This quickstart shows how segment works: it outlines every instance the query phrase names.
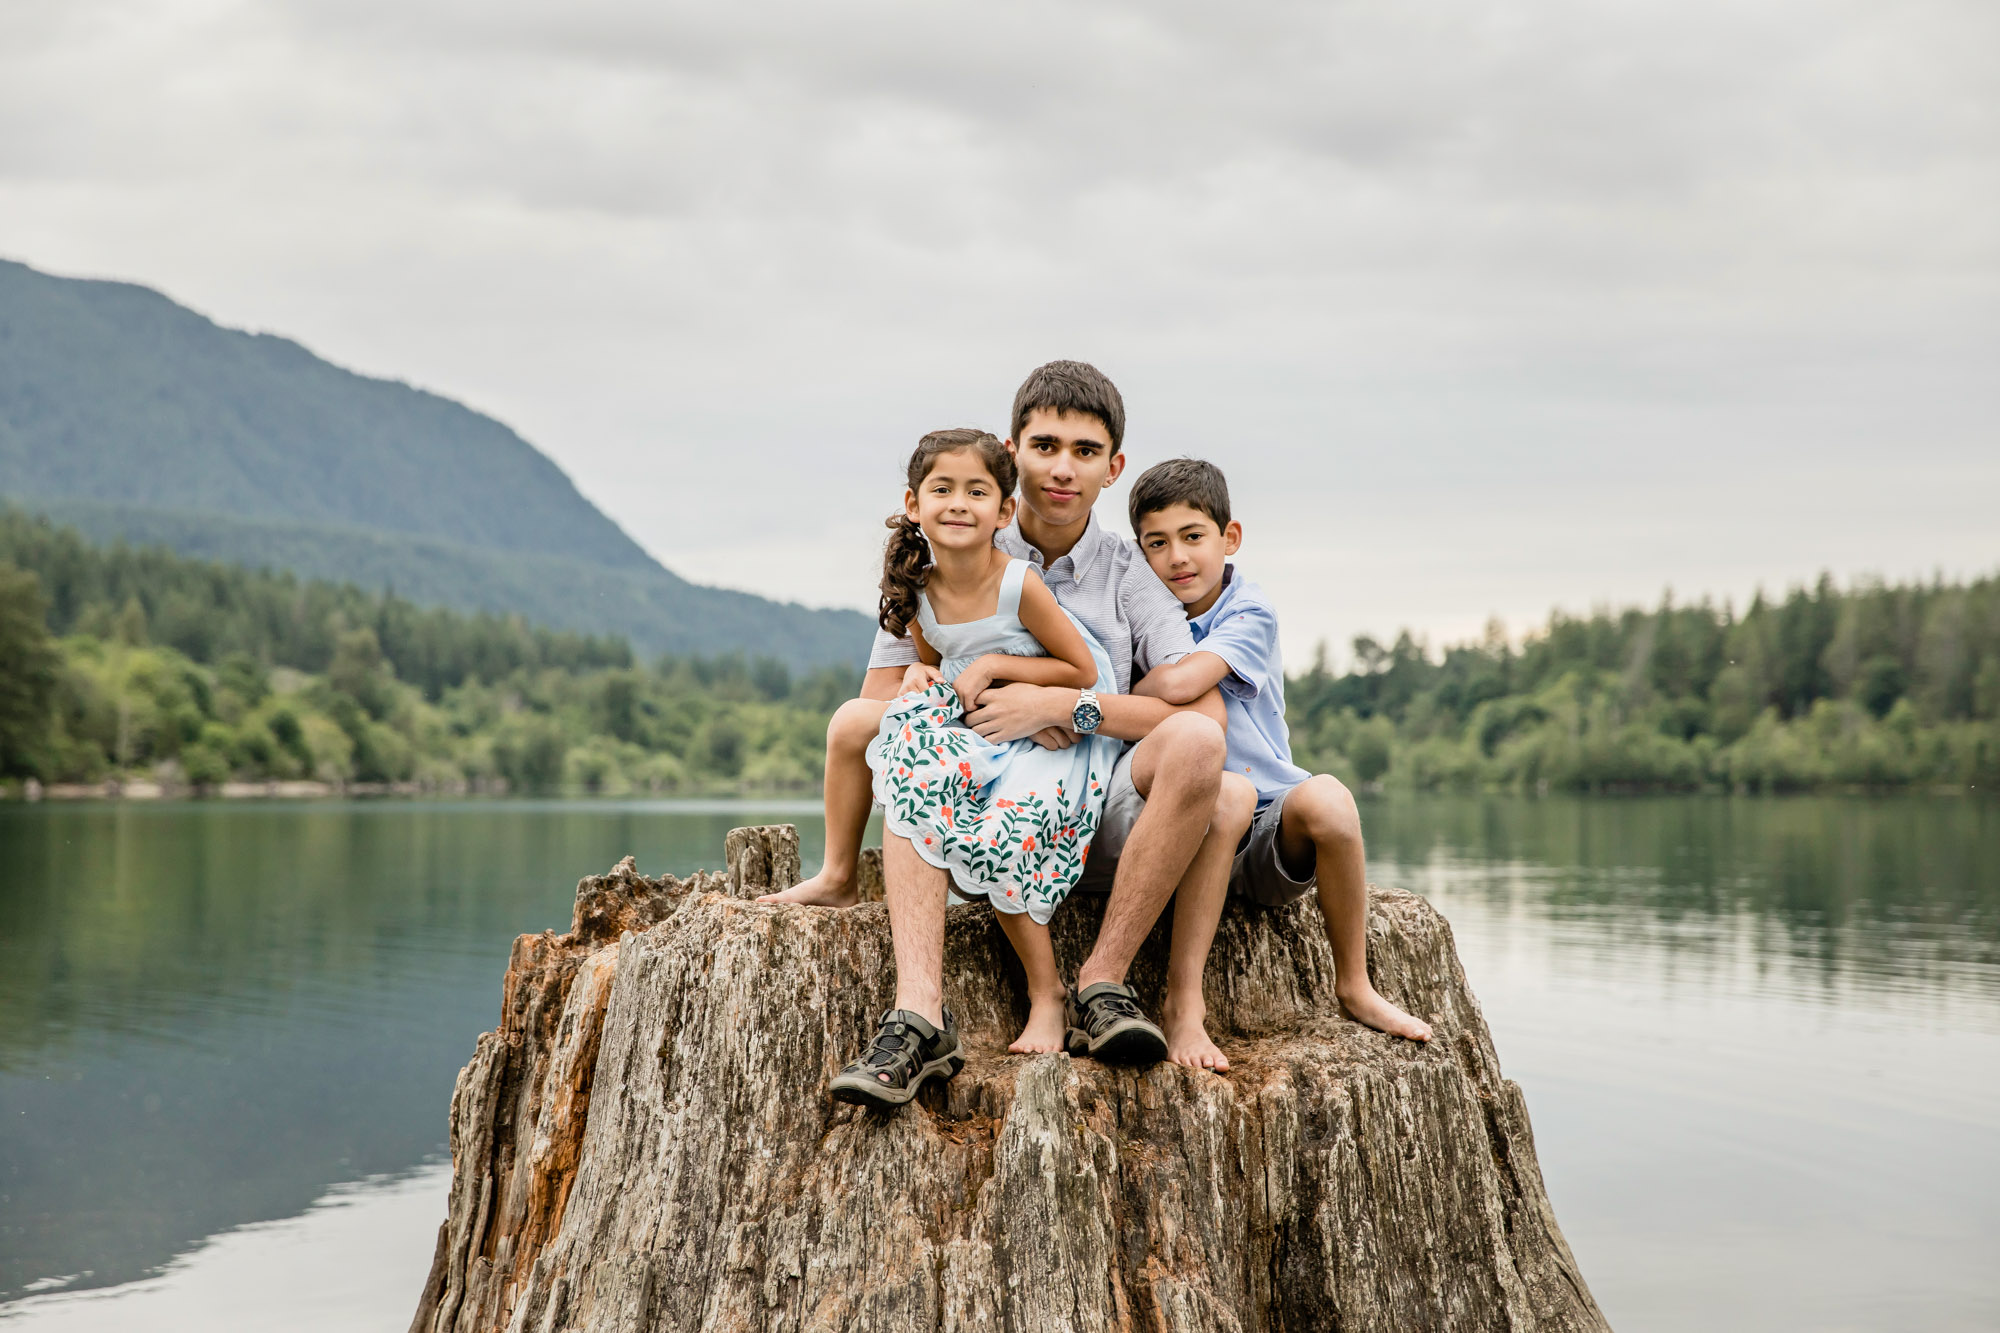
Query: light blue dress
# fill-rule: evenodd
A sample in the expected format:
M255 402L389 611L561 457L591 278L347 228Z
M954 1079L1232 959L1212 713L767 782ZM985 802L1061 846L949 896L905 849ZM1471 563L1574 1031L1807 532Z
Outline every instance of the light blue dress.
M995 745L964 725L959 700L950 685L941 682L892 702L868 751L876 799L883 805L888 830L906 838L926 861L948 871L960 894L987 897L997 910L1026 913L1044 925L1081 874L1104 806L1106 788L1121 745L1110 738L1092 735L1068 750L1046 750L1029 738ZM938 622L926 597L919 596L917 621L924 639L941 658L940 673L950 682L981 656L991 653L1038 657L1050 655L1019 620L1020 599L1029 564L1014 558L1004 573L995 615L948 625ZM1070 615L1089 648L1103 688L1114 679L1110 658L1095 638Z

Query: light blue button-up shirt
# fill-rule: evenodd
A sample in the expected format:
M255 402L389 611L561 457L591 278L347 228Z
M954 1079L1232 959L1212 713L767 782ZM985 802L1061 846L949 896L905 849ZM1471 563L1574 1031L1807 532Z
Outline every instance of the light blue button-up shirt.
M1247 776L1256 787L1259 809L1311 776L1292 762L1284 699L1284 681L1276 612L1257 586L1228 565L1222 594L1208 611L1189 621L1198 652L1211 652L1222 658L1231 671L1220 683L1228 716L1227 769Z

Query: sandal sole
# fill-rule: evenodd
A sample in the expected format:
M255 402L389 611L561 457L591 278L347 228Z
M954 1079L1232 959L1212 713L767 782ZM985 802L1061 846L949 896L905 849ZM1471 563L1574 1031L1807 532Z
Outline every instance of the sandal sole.
M838 1078L830 1083L829 1092L833 1099L844 1103L882 1109L895 1109L906 1105L916 1097L927 1080L940 1076L947 1081L961 1071L964 1063L962 1055L954 1053L928 1063L918 1072L907 1087L900 1089L891 1088L857 1078L843 1081Z

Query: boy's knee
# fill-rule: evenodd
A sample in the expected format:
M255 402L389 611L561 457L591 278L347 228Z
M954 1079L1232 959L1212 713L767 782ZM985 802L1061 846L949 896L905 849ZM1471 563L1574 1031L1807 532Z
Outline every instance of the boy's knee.
M1303 804L1311 836L1317 841L1360 844L1361 840L1361 823L1358 808L1349 789L1337 779L1329 775L1316 775L1305 783L1300 792L1308 798Z
M1238 838L1248 829L1255 815L1257 794L1255 786L1243 775L1232 773L1223 773L1220 781L1211 828L1226 834L1233 839Z
M1226 738L1222 727L1209 717L1194 712L1181 712L1164 719L1151 734L1160 738L1162 748L1172 756L1174 764L1190 774L1219 781L1226 754Z

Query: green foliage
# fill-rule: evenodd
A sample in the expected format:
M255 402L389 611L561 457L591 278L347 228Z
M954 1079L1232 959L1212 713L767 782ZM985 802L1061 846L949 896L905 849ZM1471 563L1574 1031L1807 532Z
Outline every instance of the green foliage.
M0 564L0 775L31 774L41 766L59 660L51 645L44 621L44 604L35 575Z
M171 777L204 789L227 783L310 780L339 784L414 784L422 789L622 794L810 790L823 769L825 716L814 692L801 701L700 683L704 676L743 684L745 665L666 660L654 671L518 669L492 682L469 678L432 700L403 680L366 629L345 632L326 674L264 670L240 655L210 666L172 649L75 635L56 643L40 726L29 730L21 771L55 782L94 782L113 775Z
M344 634L366 630L402 680L418 685L430 699L468 678L493 681L519 669L555 668L578 670L631 665L632 650L619 639L532 628L520 618L421 608L393 594L192 560L159 549L99 548L86 544L76 533L12 511L0 510L0 561L38 574L47 602L48 627L57 635L79 634L136 647L151 643L169 646L196 662L217 663L236 655L257 663L317 673L330 670Z
M6 773L65 783L154 775L209 789L229 781L313 781L542 792L691 792L811 788L822 771L825 719L853 688L852 675L828 667L800 677L772 660L666 658L642 670L623 641L530 628L517 619L420 609L390 595L185 560L160 551L96 550L46 523L0 514L0 559L26 556L45 578L0 562L0 760Z
M1288 685L1289 718L1300 763L1353 780L1430 789L1487 785L1585 791L1719 787L1776 791L1835 786L1996 786L2000 774L2000 577L1965 584L1859 585L1843 592L1824 577L1773 604L1758 596L1741 617L1708 604L1598 612L1584 619L1559 613L1517 649L1495 628L1480 643L1450 646L1436 660L1406 632L1387 648L1367 637L1354 642L1355 669L1337 678L1320 662Z

